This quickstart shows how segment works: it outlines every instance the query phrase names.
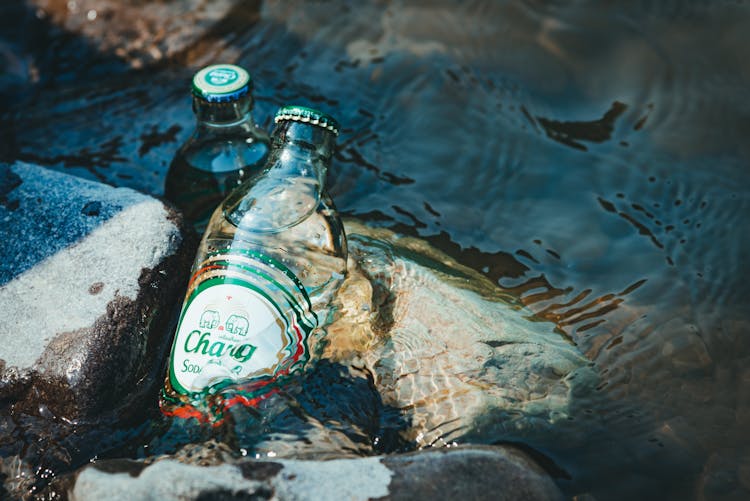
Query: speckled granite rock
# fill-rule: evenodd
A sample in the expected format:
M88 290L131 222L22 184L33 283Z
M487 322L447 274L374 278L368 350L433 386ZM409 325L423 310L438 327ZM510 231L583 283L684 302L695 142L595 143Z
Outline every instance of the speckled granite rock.
M185 464L172 459L159 460L149 465L134 461L106 461L88 466L81 470L75 479L70 479L69 498L75 501L106 499L179 500L196 500L200 499L357 500L467 499L478 500L549 500L562 499L562 495L548 475L519 451L504 447L466 447L453 449L432 450L400 455L325 461L306 461L284 460L273 461L245 460L208 466Z
M560 423L565 423L577 394L589 393L598 380L592 363L548 323L539 321L513 297L504 293L483 276L435 250L422 240L398 236L389 231L369 228L354 221L346 221L350 253L349 275L339 295L342 307L338 320L328 327L327 358L344 363L365 366L375 377L375 384L385 404L400 409L410 422L409 440L420 446L437 446L470 440L489 444L510 437L529 437L539 432L549 433ZM570 433L559 439L573 443L586 438Z
M2 224L0 279L0 400L14 403L14 412L25 410L34 414L50 412L68 420L83 419L123 402L139 388L139 382L153 367L168 340L165 323L181 291L193 250L186 245L180 217L157 200L128 189L117 189L20 162L12 167L0 165L0 220Z

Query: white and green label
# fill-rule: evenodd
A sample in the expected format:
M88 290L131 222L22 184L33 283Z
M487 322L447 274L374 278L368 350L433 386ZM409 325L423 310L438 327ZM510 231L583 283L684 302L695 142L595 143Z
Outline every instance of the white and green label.
M208 256L191 281L175 337L170 362L170 380L174 389L183 394L195 393L220 383L245 382L255 379L271 379L289 372L304 364L308 358L307 337L317 322L309 307L309 301L301 284L293 274L279 263L256 253L246 251L237 253L218 252Z

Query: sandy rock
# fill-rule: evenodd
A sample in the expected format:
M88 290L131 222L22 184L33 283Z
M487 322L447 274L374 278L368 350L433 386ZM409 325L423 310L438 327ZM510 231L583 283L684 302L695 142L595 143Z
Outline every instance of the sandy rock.
M375 230L348 220L347 227L351 254L350 275L340 294L342 305L339 319L329 327L327 357L363 364L375 375L375 384L385 404L401 409L411 422L410 439L420 446L446 445L458 440L475 439L485 442L502 439L511 428L515 434L534 433L540 428L551 429L555 423L566 419L577 391L586 392L598 381L591 363L565 338L554 330L552 324L539 321L512 297L503 293L485 278L431 248L421 240L397 236L386 230Z

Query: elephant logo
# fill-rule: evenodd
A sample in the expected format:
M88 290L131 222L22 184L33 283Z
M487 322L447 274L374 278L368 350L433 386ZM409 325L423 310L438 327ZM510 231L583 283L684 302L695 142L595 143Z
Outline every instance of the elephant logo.
M207 329L213 329L217 327L220 323L220 318L218 312L214 310L205 309L202 314L199 323L199 327Z
M248 333L249 325L248 319L244 316L236 314L231 314L226 322L226 329L227 331L237 335L244 336Z

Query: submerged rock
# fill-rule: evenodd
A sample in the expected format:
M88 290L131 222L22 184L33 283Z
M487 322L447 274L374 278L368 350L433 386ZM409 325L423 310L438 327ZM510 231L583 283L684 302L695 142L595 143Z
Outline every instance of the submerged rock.
M157 499L161 500L234 499L262 499L301 500L334 499L361 500L454 499L458 498L498 500L513 499L548 500L562 499L562 495L547 474L519 451L508 447L467 447L390 456L324 461L303 461L287 460L267 461L246 459L218 464L201 466L179 462L173 459L162 459L149 465L134 461L105 461L88 466L78 473L68 488L69 498L76 501L100 499Z
M3 237L0 241L0 309L3 313L0 323L0 400L13 403L13 411L81 421L123 404L135 393L144 390L143 378L154 371L168 341L165 328L174 305L179 299L193 249L185 243L181 218L159 201L128 189L117 189L20 162L12 167L0 166L0 219L3 223Z
M340 295L342 307L338 320L328 328L327 356L335 360L366 367L374 375L376 387L386 405L400 409L409 422L408 439L419 446L437 446L472 440L486 443L526 437L552 429L555 424L566 420L578 394L587 393L598 380L592 365L569 340L554 330L552 324L538 320L512 296L504 293L482 275L461 265L418 239L398 236L387 230L372 229L352 221L347 221L351 257L348 278ZM583 438L567 434L562 440L574 441Z

